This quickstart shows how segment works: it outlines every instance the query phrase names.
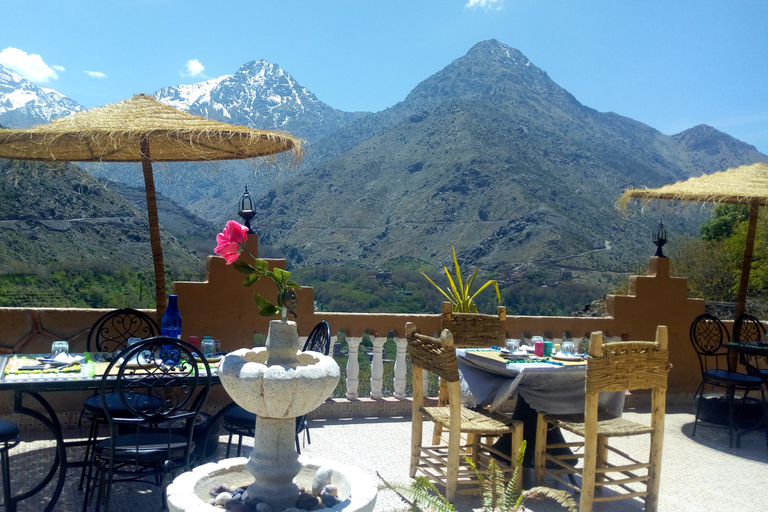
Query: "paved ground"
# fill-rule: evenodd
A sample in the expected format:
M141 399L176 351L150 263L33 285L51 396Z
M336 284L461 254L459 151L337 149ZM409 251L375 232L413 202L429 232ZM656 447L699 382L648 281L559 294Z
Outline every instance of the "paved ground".
M667 409L661 486L660 511L669 512L731 511L756 512L768 510L768 445L765 432L755 432L743 437L741 449L728 448L727 431L719 427L699 427L696 437L691 437L693 418L689 407L674 406ZM386 478L398 481L408 481L408 460L410 429L410 418L357 418L334 420L313 420L311 432L312 443L303 447L303 452L312 456L329 457L358 466L361 470L374 476L377 470ZM29 488L29 482L43 474L53 458L52 442L45 440L35 440L31 434L25 434L24 442L11 451L12 483L14 491ZM155 488L124 484L116 487L112 511L160 511L159 497ZM82 510L82 493L76 489L80 470L70 470L64 492L55 510L64 512ZM594 506L596 511L639 511L643 510L641 501L626 501ZM388 511L400 506L397 497L388 492L381 492L377 501L376 512ZM20 505L19 511L42 511L51 492L47 489L40 496ZM468 512L482 506L477 496L460 497L456 504L458 512ZM533 512L547 512L562 509L550 503L526 502ZM643 421L650 416L648 411L628 409L624 414L629 417L638 415ZM529 488L532 484L532 474L526 469L524 485ZM222 458L227 437L222 436L219 451ZM628 443L625 448L631 453L637 450L637 446ZM67 433L72 437L84 434L73 431Z

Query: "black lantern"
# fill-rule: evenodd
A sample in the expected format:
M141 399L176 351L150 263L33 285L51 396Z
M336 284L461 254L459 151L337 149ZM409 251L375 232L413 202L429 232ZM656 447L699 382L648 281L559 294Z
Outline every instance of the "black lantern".
M238 215L244 220L244 224L247 229L249 234L253 234L250 223L251 219L256 215L254 208L255 205L253 199L249 194L246 185L245 191L239 202L239 210Z
M667 242L667 232L663 225L662 220L660 220L659 225L657 229L654 234L653 243L657 246L657 250L654 256L661 257L665 257L662 252L662 248Z

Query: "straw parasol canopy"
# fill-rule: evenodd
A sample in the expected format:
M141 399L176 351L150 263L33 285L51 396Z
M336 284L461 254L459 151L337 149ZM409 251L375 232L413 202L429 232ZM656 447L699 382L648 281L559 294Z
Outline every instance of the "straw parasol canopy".
M656 189L644 189L626 190L619 200L619 208L624 209L631 199L635 198L647 201L658 199L701 202L744 204L749 206L750 212L746 244L742 267L742 271L736 305L736 317L744 313L759 208L768 205L768 163L757 162L753 164L692 178Z
M152 162L181 162L244 159L269 156L291 151L296 161L302 157L302 142L288 134L254 129L210 120L168 106L147 95L136 95L132 98L118 103L95 108L26 129L0 129L0 158L46 161L104 162L141 162L145 184L151 245L155 272L158 320L164 311L166 302L165 277L152 166Z

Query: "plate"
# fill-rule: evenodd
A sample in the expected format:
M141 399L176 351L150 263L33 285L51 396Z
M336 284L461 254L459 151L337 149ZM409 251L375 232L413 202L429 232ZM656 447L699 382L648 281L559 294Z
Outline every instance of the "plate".
M40 357L36 360L44 365L48 365L49 367L58 368L72 365L75 362L68 362L60 361L53 359L49 357Z
M533 352L535 351L535 347L526 345L523 345L521 348L527 352Z
M550 358L554 360L567 361L582 361L583 359L582 355L577 355L569 356L558 353L559 354L553 354Z
M213 363L218 362L227 354L223 353L219 353L215 354L211 355L213 356L206 357L206 359L208 363ZM195 357L196 362L197 361L202 361L202 359L197 357Z

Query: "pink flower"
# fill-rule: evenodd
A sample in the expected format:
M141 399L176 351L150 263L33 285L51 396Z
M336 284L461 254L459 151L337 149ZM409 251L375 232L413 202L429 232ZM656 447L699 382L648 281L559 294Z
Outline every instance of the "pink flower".
M223 232L217 235L218 246L213 250L217 254L225 258L227 264L231 264L238 260L241 249L241 245L244 244L247 238L247 228L233 220L229 220L226 225Z

